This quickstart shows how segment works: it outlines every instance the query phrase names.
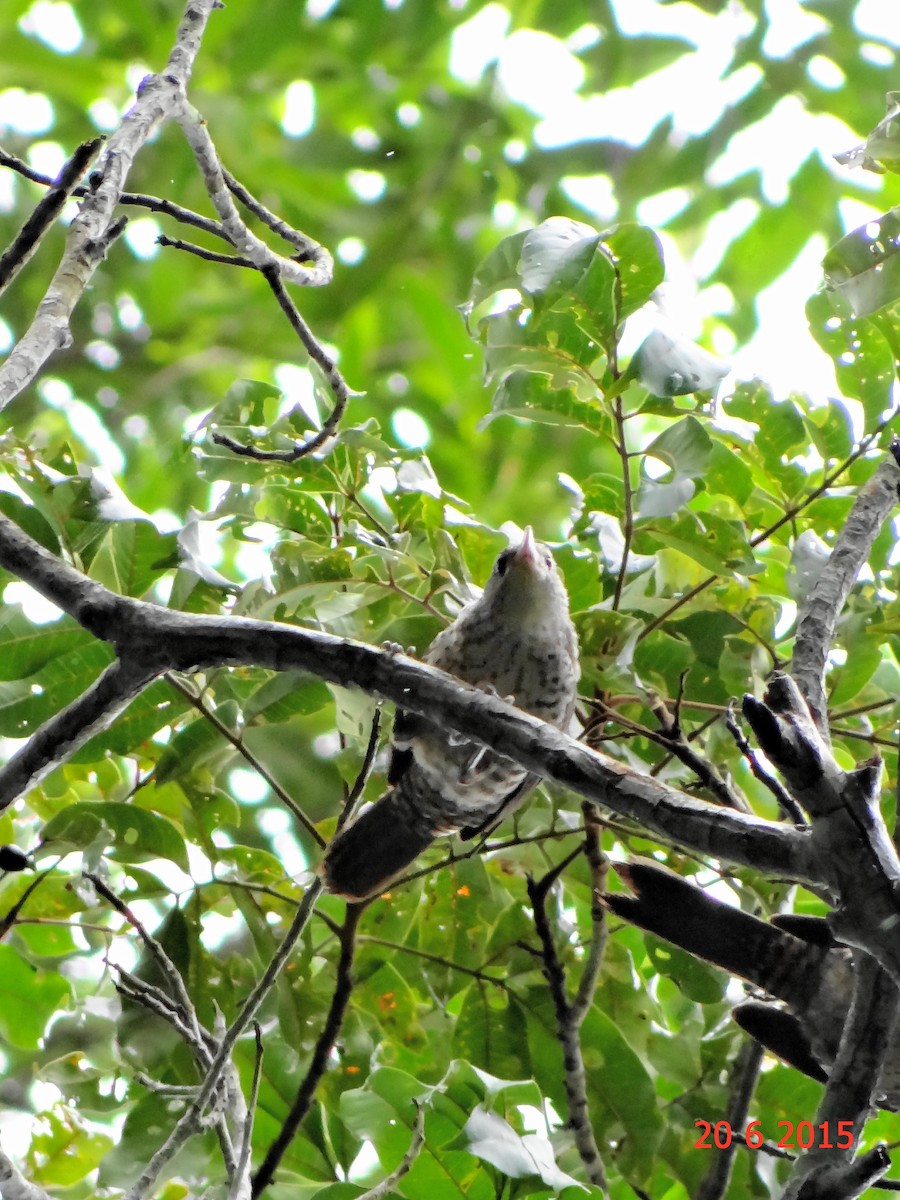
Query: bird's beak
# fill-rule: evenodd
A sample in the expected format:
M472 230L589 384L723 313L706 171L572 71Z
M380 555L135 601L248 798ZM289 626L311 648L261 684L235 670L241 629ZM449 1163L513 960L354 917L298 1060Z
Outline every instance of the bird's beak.
M525 528L522 539L516 551L515 556L517 561L533 564L537 562L537 550L532 528L529 526Z

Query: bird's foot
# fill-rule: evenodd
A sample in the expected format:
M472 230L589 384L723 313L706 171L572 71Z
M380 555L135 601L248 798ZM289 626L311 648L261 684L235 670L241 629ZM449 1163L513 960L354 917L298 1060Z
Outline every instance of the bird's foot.
M381 648L388 653L394 655L402 654L411 657L415 657L415 647L405 647L401 644L390 640L384 640L382 644Z

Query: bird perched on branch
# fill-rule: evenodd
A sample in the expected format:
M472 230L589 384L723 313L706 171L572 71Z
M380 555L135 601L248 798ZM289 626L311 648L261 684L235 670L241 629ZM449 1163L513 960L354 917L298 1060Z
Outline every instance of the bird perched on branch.
M743 979L776 1000L751 1000L737 1006L732 1014L740 1026L766 1048L808 1076L824 1082L830 1074L854 992L854 966L850 950L834 940L824 919L792 914L780 914L768 922L717 900L659 864L638 859L614 868L633 894L613 893L603 895L603 903L618 916ZM892 1111L900 1110L900 1029L890 1039L873 1102Z
M376 893L439 835L460 832L464 839L490 830L534 788L539 778L510 760L421 716L397 711L388 779L393 788L333 839L321 868L327 889L355 901ZM529 526L517 547L508 547L499 556L482 595L465 607L453 623L435 638L423 660L467 682L511 700L517 707L564 729L572 717L580 671L576 635L570 618L567 593L548 548L535 541Z

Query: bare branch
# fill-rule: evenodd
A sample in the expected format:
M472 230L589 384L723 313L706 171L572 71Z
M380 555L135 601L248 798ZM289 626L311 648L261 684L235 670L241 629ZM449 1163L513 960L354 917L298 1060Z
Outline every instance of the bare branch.
M351 972L359 920L367 904L347 905L344 924L339 933L341 949L329 1012L315 1046L306 1075L302 1081L290 1110L277 1136L270 1146L262 1163L254 1175L252 1195L257 1198L272 1181L277 1168L310 1108L314 1094L327 1067L329 1057L341 1028L352 991L353 982Z
M748 764L754 776L762 782L774 796L783 813L790 818L798 829L808 828L806 816L792 796L771 773L764 768L737 723L731 702L728 707L725 717L725 724L736 745Z
M134 913L105 883L97 874L85 871L85 876L92 884L98 893L134 928L163 978L175 996L178 1008L183 1018L189 1021L192 1027L192 1040L195 1044L202 1045L199 1025L193 1005L184 984L180 973L157 939L151 936L144 925Z
M799 616L793 657L790 672L804 696L821 735L828 740L827 704L825 693L825 670L827 657L832 648L837 620L877 535L897 504L900 485L900 441L893 439L890 453L884 458L871 480L858 492L852 510L839 534L833 550L803 606Z
M254 1115L257 1107L262 1073L263 1053L262 1033L258 1022L254 1022L255 1052L254 1070L244 1127L241 1133L240 1151L227 1200L248 1200L252 1195L252 1180L250 1172L251 1141Z
M139 1177L125 1195L124 1200L143 1200L149 1193L160 1173L192 1135L202 1127L202 1117L211 1098L218 1089L223 1071L227 1068L236 1042L252 1022L261 1003L273 986L308 922L322 888L321 882L317 879L307 888L290 927L262 976L255 986L237 1017L221 1039L220 1047L193 1102L163 1144L151 1158Z
M900 917L900 861L878 805L878 789L881 772L881 760L871 760L846 773L838 766L813 720L808 707L795 682L787 675L772 680L764 701L745 695L744 712L765 754L778 769L798 801L814 820L809 840L822 876L839 907L829 921L833 933L839 940L868 951L900 982L900 952L893 932Z
M16 237L0 258L0 290L6 287L34 253L43 237L55 221L62 209L65 202L102 143L103 138L95 138L80 145L65 164L48 192L42 197Z
M363 792L374 767L378 747L381 723L381 708L377 707L373 716L366 750L362 764L352 786L347 794L345 801L337 822L336 833L342 829L352 815L355 807Z
M816 1145L797 1159L785 1193L785 1200L850 1200L863 1194L891 1166L886 1147L879 1146L855 1160L861 1134L870 1113L869 1105L888 1043L884 1031L893 1027L898 1007L898 987L872 958L857 955L855 965L855 992L838 1053L814 1122L814 1129L837 1129L839 1121L852 1126L853 1140L846 1148L826 1137L824 1145Z
M608 933L605 910L600 899L605 892L609 861L601 849L600 836L602 825L599 813L595 805L585 802L582 807L585 823L585 841L584 848L592 876L592 904L591 908L592 932L588 956L579 984L577 995L571 1006L573 1020L580 1026L583 1022L592 1004L602 964Z
M537 882L529 877L527 883L535 928L540 941L544 973L548 983L557 1019L557 1035L563 1051L564 1084L575 1145L590 1181L606 1194L607 1188L606 1175L591 1123L587 1097L587 1083L576 1012L566 994L564 969L557 953L546 911L546 898L553 883L572 856Z
M216 432L212 435L214 443L226 446L237 454L260 461L293 462L314 452L335 435L352 394L332 355L317 340L284 287L278 266L264 266L261 270L287 318L311 359L322 372L335 398L333 409L319 431L307 440L297 444L290 450L264 450L238 442L226 435Z
M227 241L227 237L221 223L213 219L176 204L167 198L156 197L148 194L123 191L119 199L120 205L140 207L164 216L169 216L181 223L194 227ZM50 177L32 169L27 163L0 148L0 166L8 168L31 181L51 188L55 183ZM71 189L70 195L77 198L83 198L91 193L91 187L80 185Z
M314 260L314 266L307 269L292 259L278 255L251 232L237 211L216 150L203 118L181 93L178 102L172 106L171 114L178 122L193 152L204 179L208 194L220 219L227 238L241 256L245 257L261 271L274 268L279 277L302 286L322 286L332 281L333 261L328 251L307 239L303 239L303 255ZM241 188L230 176L236 187Z
M664 700L655 692L648 692L648 703L659 723L659 738L676 758L692 770L702 786L712 793L723 806L746 812L752 811L745 798L731 787L721 776L709 759L698 753L684 735L680 717L681 697L676 701L676 713L671 714Z
M26 388L53 352L70 344L69 317L105 254L114 212L136 154L162 122L171 114L186 87L210 12L220 4L220 0L192 0L186 6L174 46L164 71L143 80L136 102L108 142L100 164L92 177L92 189L84 198L78 215L69 228L66 250L31 325L0 369L0 411Z
M321 245L301 232L293 228L266 207L243 186L230 172L223 168L223 178L230 191L240 202L269 228L294 248L298 260L311 261L328 274L328 283L333 266L329 252Z
M144 668L138 664L116 660L79 696L40 727L19 750L14 753L0 771L0 811L38 783L96 734L107 728L125 708L155 677L156 671Z

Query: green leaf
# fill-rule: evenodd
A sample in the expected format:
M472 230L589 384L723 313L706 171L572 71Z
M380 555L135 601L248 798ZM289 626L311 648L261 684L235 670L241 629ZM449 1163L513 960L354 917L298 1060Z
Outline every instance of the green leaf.
M83 850L94 845L99 837L108 849L109 856L124 863L140 863L156 858L165 858L187 870L188 861L183 837L168 821L135 805L112 801L100 802L81 801L67 807L45 825L42 832L42 848L57 854L69 849Z
M845 395L862 401L868 421L873 421L891 406L895 375L892 350L879 328L869 320L852 318L845 304L834 294L820 293L810 299L806 310L811 332L816 340L833 359L838 382Z
M542 423L579 426L599 432L607 431L610 422L595 402L578 398L579 384L573 379L571 387L555 387L553 383L541 375L522 370L516 370L504 378L494 392L491 414L480 423L483 429L499 415L514 415Z
M67 615L49 624L35 625L25 617L21 606L12 604L0 608L0 677L7 680L22 679L35 674L51 660L69 655L79 648L88 645L94 641L90 634Z
M671 478L663 480L642 478L637 497L637 511L640 518L671 516L690 501L695 491L694 480L703 477L706 473L712 452L712 443L706 431L696 418L689 416L670 426L647 447L643 454L664 461L672 470Z
M900 206L852 231L830 248L823 261L826 283L843 297L855 318L865 317L889 305L900 297Z
M617 1080L617 1087L603 1090L603 1100L621 1122L627 1134L630 1147L626 1153L627 1165L623 1162L622 1169L634 1173L635 1178L645 1180L655 1151L664 1133L664 1122L656 1102L656 1094L653 1082L641 1061L622 1036L613 1020L594 1005L588 1013L580 1033L586 1070L590 1081L598 1080L602 1071L602 1078Z
M619 283L616 307L617 323L621 322L644 305L663 281L665 273L664 259L661 244L656 234L646 226L630 223L624 223L615 226L603 235L603 244L613 254Z
M72 1111L61 1105L44 1114L31 1142L28 1155L30 1179L38 1186L58 1188L67 1188L77 1183L98 1167L115 1142L111 1136L91 1129Z
M476 306L496 292L507 289L517 289L521 286L520 261L524 242L528 231L524 231L505 238L500 241L476 269L468 299L462 307L463 314L468 317Z
M110 751L123 755L131 753L142 747L160 730L175 723L190 707L188 701L182 697L164 680L158 680L142 691L104 733L96 735L72 755L71 761L75 763L95 763L102 760Z
M164 572L178 563L176 534L162 535L149 520L121 520L113 523L103 537L91 563L91 577L119 595L141 597Z
M60 974L37 969L27 962L9 945L0 943L0 1030L5 1041L14 1047L25 1050L36 1050L44 1034L46 1026L51 1017L70 995L70 984Z
M552 307L562 296L573 293L593 263L600 236L594 229L580 222L561 217L552 217L537 227L528 231L523 241L519 266L522 290L541 303L534 305L538 309ZM607 277L611 281L614 276L611 268Z

